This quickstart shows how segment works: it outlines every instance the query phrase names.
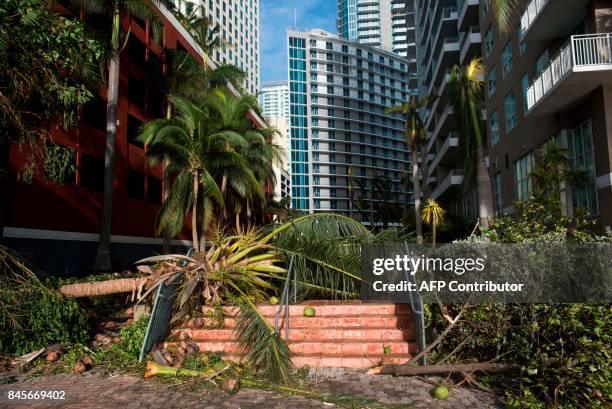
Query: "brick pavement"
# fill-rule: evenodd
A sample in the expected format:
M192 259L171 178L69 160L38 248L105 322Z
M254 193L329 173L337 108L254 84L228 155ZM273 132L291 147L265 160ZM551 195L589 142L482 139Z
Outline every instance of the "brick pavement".
M327 403L296 396L285 396L272 392L243 388L236 394L230 396L219 390L204 390L198 393L181 391L174 386L126 376L103 376L89 373L84 375L57 375L41 377L6 385L0 385L0 408L15 409L106 409L110 408L133 409L169 409L173 408L192 409L240 408L245 409L303 409L336 407ZM318 374L313 380L315 384L312 389L362 398L373 399L383 403L400 405L407 408L441 408L445 409L476 408L492 408L497 407L493 398L488 394L463 388L453 389L448 401L435 401L429 394L432 388L431 384L411 378L383 376L369 376L363 373L338 373L331 376ZM66 392L66 399L59 401L42 400L36 401L8 401L7 396L9 390L46 390L62 390Z

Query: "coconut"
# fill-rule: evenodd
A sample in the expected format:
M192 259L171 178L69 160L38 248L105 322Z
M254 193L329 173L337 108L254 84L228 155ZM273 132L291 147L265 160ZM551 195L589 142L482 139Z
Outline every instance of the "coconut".
M304 308L303 315L306 317L313 317L316 315L316 311L315 310L312 306L309 306Z
M449 395L449 391L447 387L443 385L438 385L440 386L437 386L434 392L434 394L435 398L441 400L445 400L447 399Z
M53 362L57 360L59 356L60 355L56 352L49 352L46 356L46 360L49 362Z
M277 305L279 303L279 299L277 297L273 296L271 298L270 296L269 303L272 305Z
M78 374L81 374L87 370L87 368L85 364L81 361L77 361L74 367L74 372Z
M91 356L88 355L84 357L81 360L86 366L88 368L92 366L93 364L93 360Z

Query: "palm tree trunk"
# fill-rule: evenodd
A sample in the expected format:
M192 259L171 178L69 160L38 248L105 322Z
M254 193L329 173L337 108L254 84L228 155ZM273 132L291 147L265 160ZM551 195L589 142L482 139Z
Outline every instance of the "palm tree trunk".
M235 224L236 234L240 234L240 212L236 212L235 215Z
M250 202L249 198L246 198L246 209L247 227L250 225L250 221L252 213L251 211Z
M437 222L435 218L432 221L432 242L434 249L436 245L436 238Z
M193 192L192 215L192 236L193 246L195 253L199 253L200 249L200 243L198 237L197 209L199 189L199 174L197 170L193 174Z
M59 288L61 294L68 297L86 297L107 295L111 294L126 293L136 291L140 285L144 283L145 279L139 278L123 278L103 281L79 283L75 284L64 285Z
M170 178L168 171L169 161L165 159L163 166L163 203L167 202L169 195ZM166 226L163 231L163 254L170 254L170 235ZM169 100L168 103L166 117L168 120L171 119L172 114L172 110Z
M109 71L107 95L107 111L104 186L100 232L97 254L93 267L95 271L111 271L111 256L110 252L112 221L113 183L114 176L115 144L117 129L119 81L120 75L120 54L119 47L120 25L120 15L118 7L114 7L111 46L111 55L109 61Z
M419 175L418 153L416 148L414 146L411 150L412 169L413 175L413 189L415 212L416 231L417 239L417 243L422 243L423 241L422 225L421 216L421 195Z
M484 146L480 127L480 123L474 102L470 100L469 106L472 125L473 130L477 144L476 161L477 159L476 178L476 182L478 201L480 226L487 227L494 213L493 196L490 176L486 164Z

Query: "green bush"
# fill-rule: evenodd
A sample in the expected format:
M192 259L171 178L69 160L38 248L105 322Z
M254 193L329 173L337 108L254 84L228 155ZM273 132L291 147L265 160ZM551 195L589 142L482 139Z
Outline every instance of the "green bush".
M75 300L62 297L59 293L46 287L26 265L14 254L7 249L0 246L0 329L0 354L9 355L20 355L57 343L78 343L87 341L87 314Z

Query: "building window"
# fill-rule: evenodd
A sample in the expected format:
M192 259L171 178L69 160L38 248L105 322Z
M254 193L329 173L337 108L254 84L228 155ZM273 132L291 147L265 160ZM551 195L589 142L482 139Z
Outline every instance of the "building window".
M482 11L483 17L485 17L486 18L489 12L490 0L483 0L482 3Z
M145 176L143 173L128 169L127 172L127 196L132 199L143 200L145 199L145 189L144 191Z
M521 24L519 24L517 28L519 43L519 49L520 55L522 55L526 52L527 46L525 42L524 41L524 35Z
M532 190L532 185L530 175L532 171L533 165L533 156L531 152L521 158L515 162L515 173L516 193L516 197L518 201L522 201L527 200Z
M80 185L97 191L102 191L104 187L104 160L85 154L81 154L80 173Z
M548 65L549 61L549 55L548 50L545 50L538 58L536 61L536 76L538 76L543 72L544 68Z
M513 63L512 56L512 41L508 41L508 42L505 47L502 54L502 60L503 76L506 77L511 70L512 68Z
M598 215L598 205L596 183L596 175L594 159L594 150L592 138L592 133L591 120L579 126L569 133L568 139L568 143L570 154L570 160L571 168L585 172L586 179L584 184L572 188L572 202L574 210L581 208L587 211L589 215Z
M492 51L494 44L494 36L493 29L491 28L487 31L485 39L485 57L488 57Z
M501 173L497 173L494 177L495 210L497 218L503 216L503 210L502 187L502 182Z
M491 114L490 121L490 133L491 145L495 145L499 140L500 139L499 118L499 114L497 110Z
M517 126L517 114L515 94L513 90L505 97L504 107L506 130L508 133Z
M487 88L488 96L490 97L495 93L496 89L496 72L495 68L492 68L488 74L487 77Z
M522 78L521 81L522 92L523 106L524 113L526 114L528 110L528 102L527 93L529 85L529 77L528 73L525 73Z

